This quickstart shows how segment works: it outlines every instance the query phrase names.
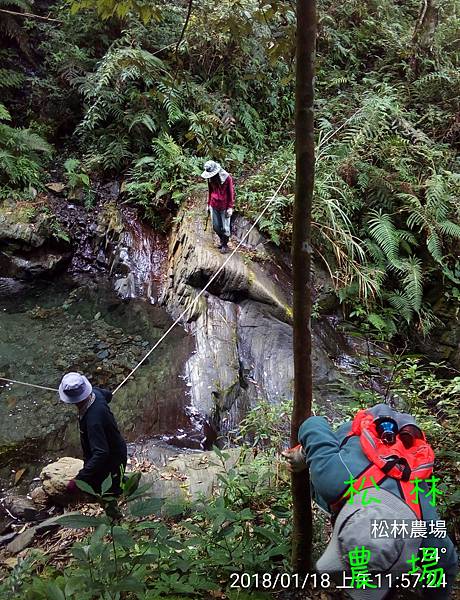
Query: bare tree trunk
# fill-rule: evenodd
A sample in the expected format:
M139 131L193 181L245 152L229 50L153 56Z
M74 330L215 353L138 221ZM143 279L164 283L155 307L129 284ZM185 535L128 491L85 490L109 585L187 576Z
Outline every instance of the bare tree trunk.
M420 69L421 55L425 54L429 55L432 51L433 40L439 18L439 12L436 0L422 0L418 18L414 30L412 39L413 49L413 53L411 61L412 67L416 76L419 77Z
M294 367L295 377L294 400L291 428L291 446L298 444L298 431L301 424L311 413L312 390L311 334L311 216L315 166L314 141L314 116L313 112L314 92L314 73L316 38L316 0L298 0L297 5L297 49L296 72L296 188L292 242L294 295L293 302L294 328ZM305 574L311 567L312 521L309 479L306 471L292 476L293 516L293 542L292 557L293 571Z

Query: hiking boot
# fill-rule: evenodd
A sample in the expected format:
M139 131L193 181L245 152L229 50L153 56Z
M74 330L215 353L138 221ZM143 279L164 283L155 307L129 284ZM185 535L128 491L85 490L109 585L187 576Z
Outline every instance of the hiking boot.
M230 250L226 243L225 245L224 245L221 246L220 251L221 254L226 254L230 252Z

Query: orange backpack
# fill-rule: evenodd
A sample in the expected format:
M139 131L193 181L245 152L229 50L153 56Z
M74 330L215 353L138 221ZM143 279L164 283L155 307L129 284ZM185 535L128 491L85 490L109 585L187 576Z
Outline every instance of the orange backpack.
M343 442L342 446L350 437L359 436L362 451L371 463L357 478L354 487L356 491L365 489L373 486L373 480L378 486L388 477L397 480L401 497L421 520L422 514L420 504L413 502L414 479L424 480L432 474L434 459L434 453L424 434L422 439L414 439L414 443L410 448L406 448L398 435L395 443L387 446L380 438L377 432L374 415L363 409L358 412L353 420L351 432ZM331 506L332 512L338 512L349 497L347 491L340 499Z

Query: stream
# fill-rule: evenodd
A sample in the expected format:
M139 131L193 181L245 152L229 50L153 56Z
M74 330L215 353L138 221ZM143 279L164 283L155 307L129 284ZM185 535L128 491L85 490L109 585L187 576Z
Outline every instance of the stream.
M135 209L103 202L92 216L62 200L58 212L64 225L76 233L72 243L72 255L63 269L37 276L27 267L34 262L34 251L18 240L18 249L11 245L6 234L10 276L0 276L0 376L56 389L64 372L83 371L94 385L113 390L134 369L181 312L190 305L193 309L182 326L177 325L115 396L111 406L128 445L130 458L164 465L170 455L210 449L219 436L237 428L246 411L264 401L276 404L292 397L293 374L290 272L289 260L257 234L234 257L197 306L192 305L194 297L224 260L216 249L211 231L205 231L199 217L182 212L168 238L141 221ZM0 381L0 493L15 486L17 493L27 494L32 479L36 478L44 465L63 456L81 456L77 418L74 407L63 404L56 393ZM313 365L315 380L315 398L326 415L336 415L337 387L343 376L353 375L348 358L341 366L340 359L358 351L324 318L313 327ZM237 224L235 236L242 236L251 224L241 219ZM246 253L258 251L259 260ZM46 257L46 240L40 253Z
M95 385L114 389L147 352L172 322L166 311L141 299L120 300L105 280L83 284L63 280L23 286L14 294L0 296L0 376L55 388L66 371L77 370L86 373ZM193 340L180 326L176 328L113 399L112 408L128 442L145 438L154 438L172 443L185 435L188 447L203 448L204 441L199 420L187 409L187 387L182 377L186 361L193 349ZM64 455L80 455L76 416L72 408L63 404L53 392L0 382L0 478L6 484L12 472L33 462L33 475L48 460Z

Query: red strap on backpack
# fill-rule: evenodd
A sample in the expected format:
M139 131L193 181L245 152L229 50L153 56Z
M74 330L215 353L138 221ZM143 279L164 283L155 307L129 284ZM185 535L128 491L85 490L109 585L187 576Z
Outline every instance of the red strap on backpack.
M424 480L431 475L434 462L434 453L427 441L424 434L422 439L414 439L413 446L407 449L397 435L395 444L385 445L378 435L374 421L375 417L364 409L359 411L353 420L351 432L347 439L354 436L359 436L362 451L370 461L370 465L356 478L354 489L357 491L380 485L386 477L397 479L401 497L416 515L418 519L423 518L420 503L414 503L411 494L414 488L413 480L417 478ZM347 490L331 506L332 512L336 514L348 500Z

